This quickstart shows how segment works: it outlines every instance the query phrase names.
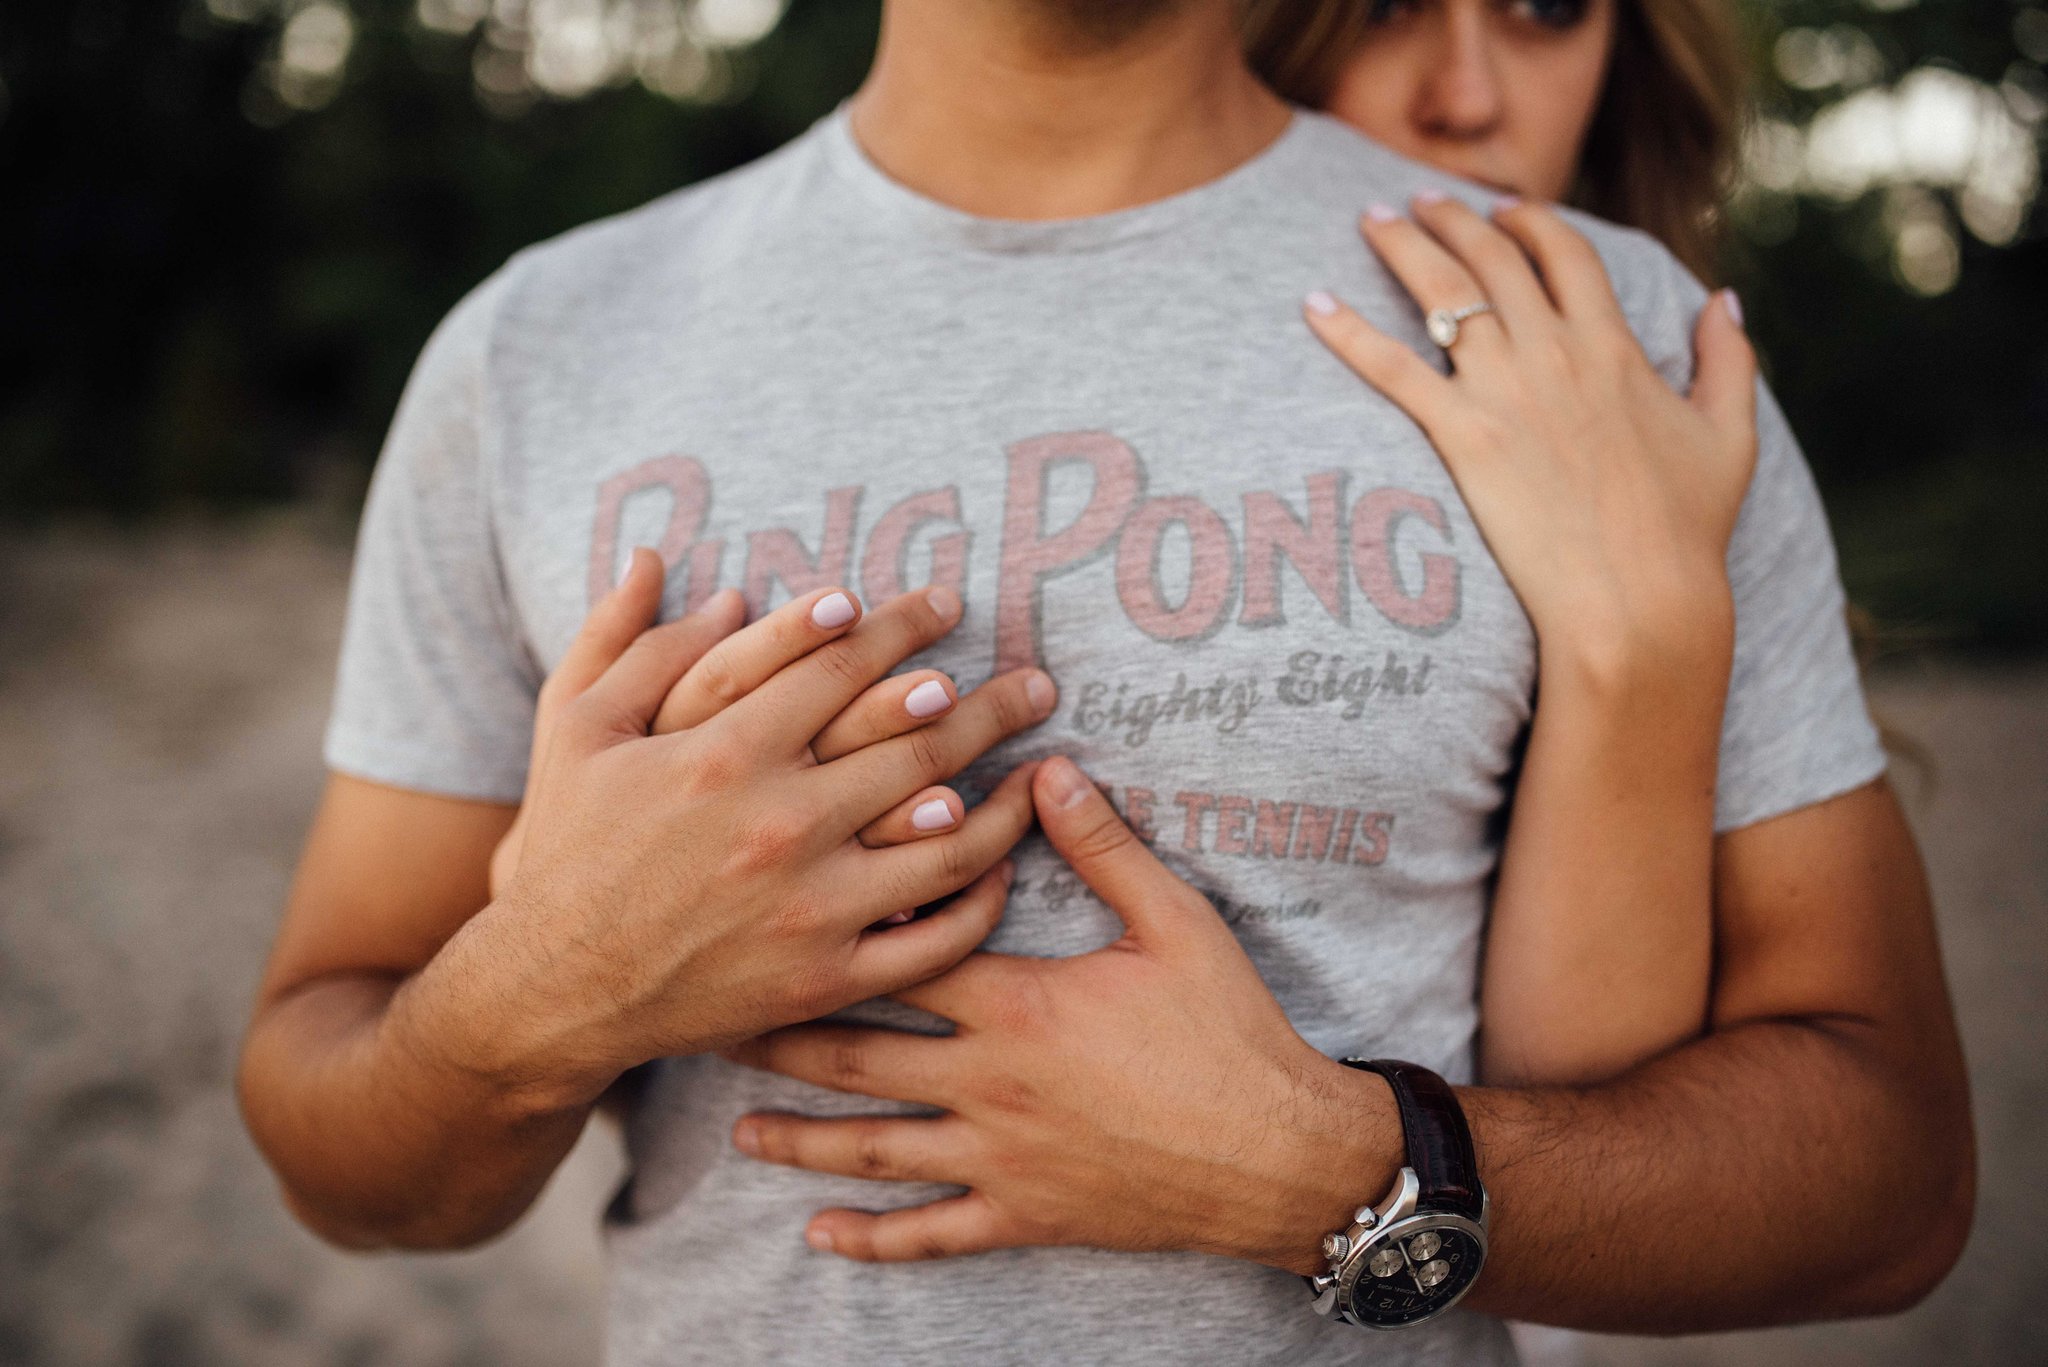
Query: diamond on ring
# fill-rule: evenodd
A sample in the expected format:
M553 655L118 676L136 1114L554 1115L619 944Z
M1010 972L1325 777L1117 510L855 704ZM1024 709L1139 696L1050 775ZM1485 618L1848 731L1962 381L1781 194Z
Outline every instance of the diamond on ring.
M1454 310L1442 308L1431 310L1425 320L1425 328L1430 340L1444 350L1449 350L1457 341L1462 321L1472 316L1491 311L1492 305L1483 300Z

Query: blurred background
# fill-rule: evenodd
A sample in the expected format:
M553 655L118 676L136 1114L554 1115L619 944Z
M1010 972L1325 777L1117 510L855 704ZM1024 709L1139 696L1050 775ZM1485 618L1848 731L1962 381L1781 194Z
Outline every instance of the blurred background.
M530 1221L491 1250L452 1258L343 1258L291 1226L236 1119L227 1086L237 1034L314 798L354 520L378 443L412 359L442 312L518 247L758 156L800 131L854 88L872 50L873 0L8 0L0 6L0 1364L430 1364L570 1367L595 1361L600 1276L594 1220L618 1164L605 1135L590 1135ZM1850 595L1873 623L1872 698L1901 743L1895 772L1931 867L1976 1089L1985 1178L1976 1235L1956 1274L1920 1309L1884 1322L1656 1343L1598 1338L1543 1350L1608 1363L2048 1362L2048 1189L2038 1179L2048 1092L2048 558L2048 216L2039 203L2048 114L2048 9L2000 0L1749 0L1757 85L1726 267L1830 505Z

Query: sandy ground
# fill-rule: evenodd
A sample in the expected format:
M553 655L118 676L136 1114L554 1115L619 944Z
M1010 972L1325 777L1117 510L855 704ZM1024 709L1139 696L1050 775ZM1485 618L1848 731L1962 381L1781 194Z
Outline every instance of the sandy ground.
M291 1224L238 1122L228 1086L236 1037L321 777L317 751L345 591L347 534L286 515L235 529L89 530L0 539L0 1364L136 1364L140 1367L570 1367L595 1360L601 1269L593 1219L618 1170L605 1136L588 1136L531 1218L488 1251L455 1257L349 1257L325 1248ZM1670 1342L1594 1339L1565 1350L1602 1365L2048 1362L2048 1185L2038 1179L2048 1134L2048 666L2004 671L1932 662L1882 677L1878 707L1934 754L1936 780L1904 784L1932 870L1975 1083L1985 1182L1975 1235L1958 1271L1923 1307L1892 1320ZM1913 1210L1901 1202L1899 1236L1912 1238Z

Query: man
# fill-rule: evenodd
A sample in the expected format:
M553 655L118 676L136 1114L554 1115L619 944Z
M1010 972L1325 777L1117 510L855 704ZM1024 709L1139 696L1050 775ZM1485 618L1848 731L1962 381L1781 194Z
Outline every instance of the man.
M1974 1197L1967 1101L1918 861L1874 756L1837 627L1831 555L1809 482L1774 413L1733 563L1745 615L1724 737L1712 1032L1602 1087L1460 1090L1492 1208L1490 1260L1464 1308L1387 1339L1312 1314L1299 1274L1407 1160L1388 1085L1335 1057L1389 1054L1468 1076L1475 959L1503 797L1534 674L1527 623L1424 439L1298 328L1297 299L1326 283L1419 346L1422 334L1351 234L1356 207L1440 182L1261 90L1238 59L1229 0L891 0L874 71L855 103L762 163L523 255L457 309L429 348L397 421L366 516L322 806L244 1057L249 1122L309 1225L350 1245L460 1246L516 1220L619 1075L646 1062L627 1117L633 1176L609 1213L613 1360L889 1362L1507 1360L1500 1315L1606 1330L1685 1331L1897 1309L1922 1296L1958 1257ZM1682 371L1691 284L1634 238L1597 236L1652 357ZM932 663L987 682L926 730L887 733L875 680L934 641ZM521 795L537 678L585 683L535 764L519 875L490 902L484 868ZM927 841L858 840L989 748L987 800ZM638 632L665 587L644 553L607 596L623 546L659 541L671 608L694 608L599 673L585 657ZM726 585L788 604L742 633ZM866 927L961 888L942 911L878 931ZM861 622L836 586L856 578L874 611Z

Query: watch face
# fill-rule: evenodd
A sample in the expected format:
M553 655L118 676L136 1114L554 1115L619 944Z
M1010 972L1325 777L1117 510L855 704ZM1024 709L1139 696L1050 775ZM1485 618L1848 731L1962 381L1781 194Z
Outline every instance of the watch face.
M1367 1326L1394 1328L1416 1323L1443 1310L1460 1297L1477 1276L1484 1254L1484 1238L1477 1225L1459 1216L1433 1215L1402 1220L1368 1240L1346 1299L1349 1316Z

